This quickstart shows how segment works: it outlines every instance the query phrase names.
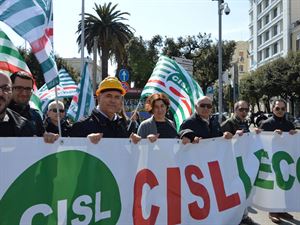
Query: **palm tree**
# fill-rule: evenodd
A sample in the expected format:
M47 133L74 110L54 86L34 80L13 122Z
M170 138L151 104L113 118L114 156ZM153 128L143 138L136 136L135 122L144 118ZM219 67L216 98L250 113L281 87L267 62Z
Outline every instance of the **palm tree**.
M123 16L127 15L131 15L129 13L116 10L117 4L112 6L110 1L107 5L105 2L103 6L95 4L95 8L96 16L85 12L84 19L84 24L85 47L87 47L88 53L92 53L94 42L96 36L98 40L97 47L98 52L101 56L102 68L102 79L108 76L108 60L113 56L118 64L122 63L125 57L125 51L124 49L125 45L133 36L132 28L129 25L122 22L128 20ZM81 43L81 21L79 21L77 33L79 34L77 41L80 49Z

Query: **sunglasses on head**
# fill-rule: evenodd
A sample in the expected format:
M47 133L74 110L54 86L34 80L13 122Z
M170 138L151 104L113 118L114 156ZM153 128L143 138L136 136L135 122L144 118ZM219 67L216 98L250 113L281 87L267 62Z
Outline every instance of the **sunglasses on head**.
M60 109L58 110L55 108L50 110L55 113L57 113L59 110L60 113L64 113L66 111L64 109Z
M212 108L212 105L211 104L207 104L203 103L199 105L201 108L205 108L210 109Z
M275 107L276 112L277 111L281 111L279 110L284 111L285 111L285 107Z
M238 111L241 112L249 112L249 108L239 108Z

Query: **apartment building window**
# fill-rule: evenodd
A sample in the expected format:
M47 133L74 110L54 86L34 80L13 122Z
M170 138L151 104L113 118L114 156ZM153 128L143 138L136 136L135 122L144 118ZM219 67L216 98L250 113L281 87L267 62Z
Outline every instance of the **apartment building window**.
M276 18L278 14L278 9L277 8L278 7L274 8L273 13L273 18Z
M239 65L239 72L244 72L244 66L243 65Z
M299 51L300 49L300 32L297 36L296 43L296 51Z
M258 38L258 45L259 47L262 43L262 35L259 35Z
M273 26L273 36L276 36L278 33L278 25L277 24Z
M269 23L269 14L265 16L265 25Z
M278 42L274 43L273 48L273 54L276 54L278 51L278 43L276 43Z
M269 0L265 0L265 7L263 8L267 8L269 5Z
M271 55L269 53L270 49L268 46L265 50L265 58L267 58Z
M258 22L258 29L259 31L262 27L262 20L261 18Z
M270 36L269 33L270 33L268 29L265 33L265 41L268 41Z
M259 63L262 59L262 51L259 51L257 56L258 60Z
M257 7L257 11L259 15L262 11L262 4L260 3Z
M243 51L239 51L239 60L240 62L244 62L244 52Z

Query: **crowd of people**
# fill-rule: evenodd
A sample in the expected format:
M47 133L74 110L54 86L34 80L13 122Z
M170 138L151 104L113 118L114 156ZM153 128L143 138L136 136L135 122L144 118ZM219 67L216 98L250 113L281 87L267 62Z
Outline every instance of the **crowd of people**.
M21 71L10 76L0 73L0 137L32 137L34 136L43 137L46 143L54 143L59 137L59 123L61 128L61 136L66 137L87 137L92 143L97 144L103 138L130 138L131 141L136 144L142 139L147 139L152 143L156 141L160 138L176 138L181 139L182 144L197 143L202 139L217 137L222 137L226 139L230 139L235 135L241 136L245 133L250 132L249 125L247 118L249 111L249 104L245 101L241 100L235 103L233 116L228 119L221 124L212 116L213 106L211 98L204 96L198 99L195 105L195 112L181 124L179 132L177 132L174 122L167 117L168 110L170 106L170 101L167 95L160 93L154 93L147 98L145 105L145 110L151 114L150 118L145 120L140 123L137 112L134 111L130 119L126 116L124 108L124 96L126 92L117 78L109 77L103 80L96 91L97 105L89 116L71 125L65 118L65 107L62 101L54 101L49 104L46 117L43 121L37 110L30 108L29 102L33 91L33 86L34 82L31 76ZM262 122L259 128L253 128L256 133L263 131L272 131L277 133L288 132L292 135L296 133L296 129L292 123L285 119L286 103L282 98L274 101L272 108L273 116ZM292 215L285 213L269 213L269 218L275 223L280 223L282 218L287 219L293 219ZM255 224L245 211L241 224Z

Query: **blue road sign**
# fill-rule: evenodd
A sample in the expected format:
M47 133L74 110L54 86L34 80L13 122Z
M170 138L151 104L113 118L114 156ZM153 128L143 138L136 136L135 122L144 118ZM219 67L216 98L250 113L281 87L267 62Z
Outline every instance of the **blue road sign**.
M119 79L123 82L127 82L129 79L129 74L128 70L124 69L121 69L119 72Z

